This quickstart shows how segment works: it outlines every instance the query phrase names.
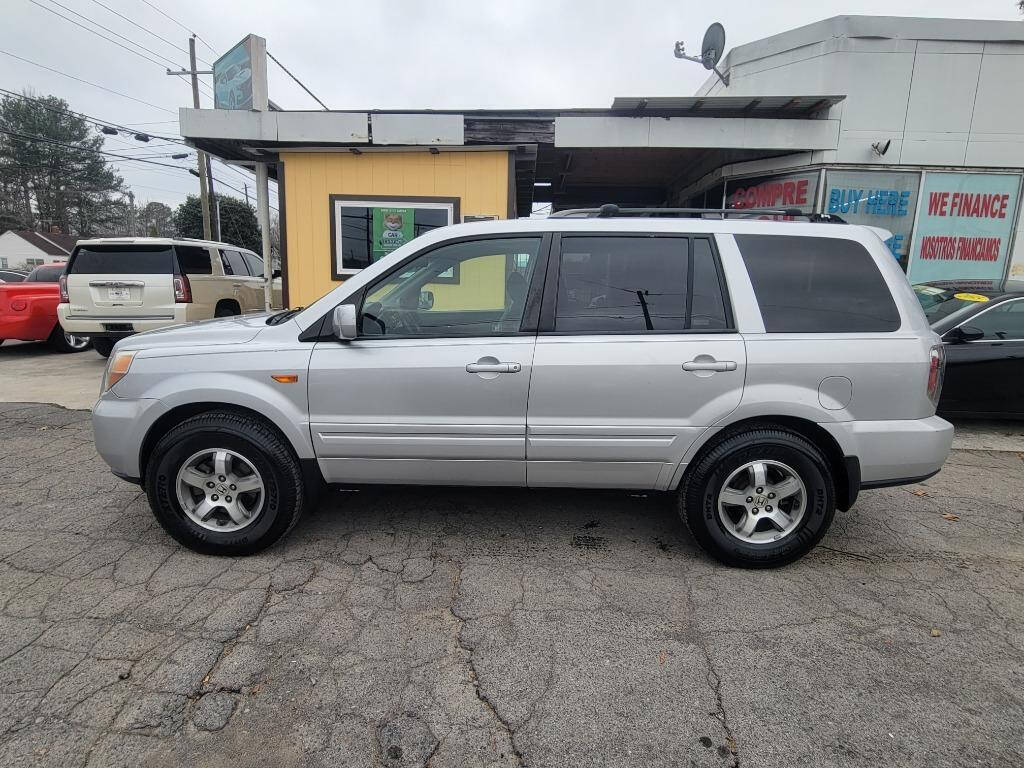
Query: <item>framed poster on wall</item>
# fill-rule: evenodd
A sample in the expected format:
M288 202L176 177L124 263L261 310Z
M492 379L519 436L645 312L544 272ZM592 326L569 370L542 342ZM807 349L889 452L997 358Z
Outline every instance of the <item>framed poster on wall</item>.
M977 173L926 172L908 274L911 283L945 280L995 282L1003 280L1017 210L1021 176L1012 174Z
M426 232L459 221L459 198L438 197L330 195L332 266L332 279L338 280L358 272ZM457 278L453 273L448 279Z

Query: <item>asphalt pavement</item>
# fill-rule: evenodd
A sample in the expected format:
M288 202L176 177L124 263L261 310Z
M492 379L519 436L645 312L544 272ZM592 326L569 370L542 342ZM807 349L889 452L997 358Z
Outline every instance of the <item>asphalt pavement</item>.
M199 556L179 547L155 524L140 490L111 476L92 448L88 413L39 404L2 404L0 413L0 766L615 766L1014 766L1024 764L1024 460L1014 451L956 450L941 474L921 485L866 492L811 555L783 570L755 572L724 568L700 553L679 522L669 495L617 492L383 487L331 492L283 543L258 556L234 559Z

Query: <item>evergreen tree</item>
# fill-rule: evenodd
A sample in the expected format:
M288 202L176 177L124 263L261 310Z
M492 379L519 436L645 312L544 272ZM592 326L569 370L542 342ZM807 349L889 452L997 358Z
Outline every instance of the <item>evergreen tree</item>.
M256 213L252 206L239 199L218 194L217 198L220 212L222 241L251 250L258 254L261 253L261 238ZM174 214L174 228L177 236L203 239L202 212L200 197L190 195L186 201L178 206Z

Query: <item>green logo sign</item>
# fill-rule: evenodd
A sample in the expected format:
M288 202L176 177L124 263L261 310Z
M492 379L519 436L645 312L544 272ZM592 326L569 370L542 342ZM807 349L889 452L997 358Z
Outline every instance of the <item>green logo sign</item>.
M377 261L414 238L414 208L373 207L373 255L372 260Z

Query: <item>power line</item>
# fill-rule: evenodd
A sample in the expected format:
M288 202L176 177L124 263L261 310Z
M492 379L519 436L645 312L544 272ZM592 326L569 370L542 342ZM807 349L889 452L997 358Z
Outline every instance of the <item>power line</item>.
M278 65L281 69L307 92L316 102L322 106L325 111L329 111L329 108L304 84L294 75L275 57L267 50L267 56Z
M81 152L93 152L118 158L129 161L139 162L183 170L187 170L180 166L132 157L97 149L89 149L77 146L45 137L38 136L0 129L0 133L31 141L38 141L55 145Z
M146 27L140 24L99 0L91 0L91 1L143 31L160 40L181 52L187 55L188 51ZM197 56L203 63L209 65L209 62Z
M174 114L174 111L151 103L126 94L66 73L57 69L47 66L1 49L0 53L10 57L43 69L108 92L165 112Z
M51 106L45 103L43 99L33 97L6 89L0 88L0 92L12 97L30 101L37 103L44 109L60 114L66 113L71 114L95 123L120 129L132 134L140 133L128 127L111 121L98 118L69 109L63 109ZM150 137L180 144L184 144L184 140L177 137L165 136L147 133Z
M29 2L57 16L62 19L111 43L162 68L166 68L165 64L145 54L135 50L71 18L36 0L29 0ZM179 66L171 60L132 41L128 38L118 33L59 3L52 0L53 4L107 31L152 54L161 58L173 66Z
M212 53L217 54L217 52L207 41L185 25L165 12L148 0L142 0L143 3L159 13L166 18L173 22L203 43Z

